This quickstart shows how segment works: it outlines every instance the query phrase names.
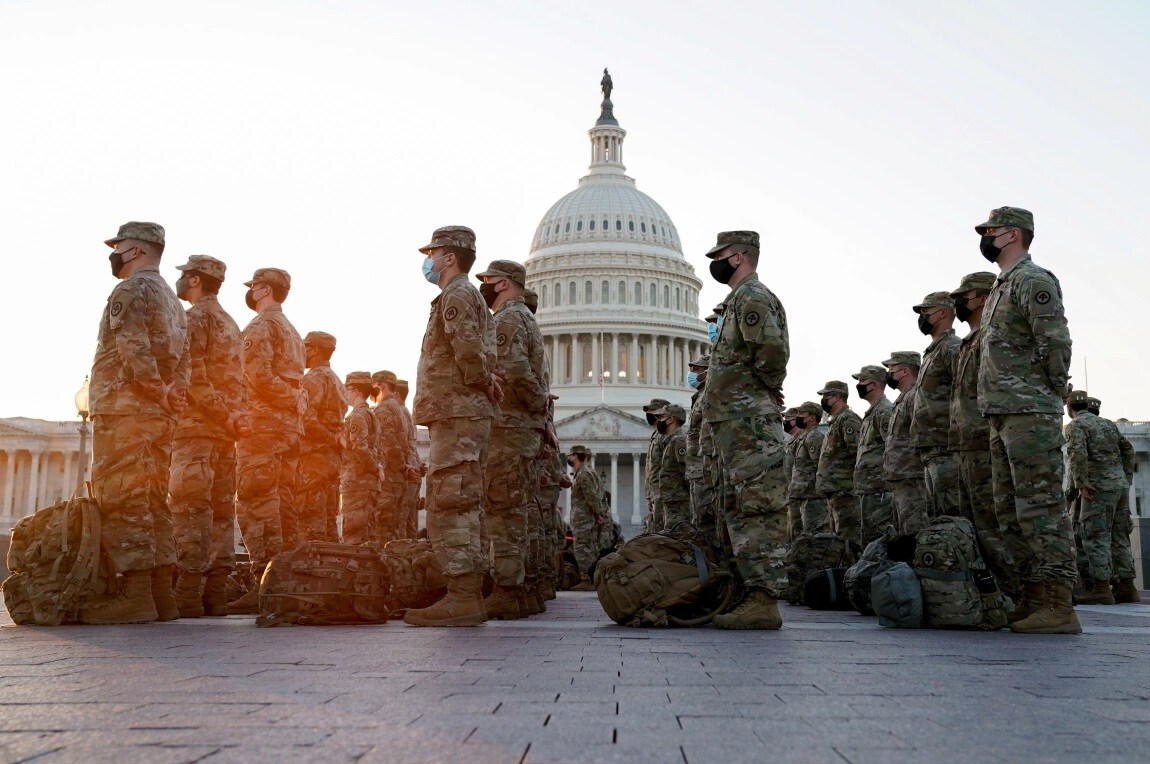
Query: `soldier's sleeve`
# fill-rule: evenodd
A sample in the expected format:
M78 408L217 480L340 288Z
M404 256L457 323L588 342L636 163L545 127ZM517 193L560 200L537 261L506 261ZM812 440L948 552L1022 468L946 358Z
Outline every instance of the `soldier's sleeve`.
M173 383L185 390L191 385L191 378L190 338L185 315L183 310L179 310L177 304L178 327L172 327L172 331L179 331L183 333L181 350L173 374Z
M376 450L371 423L364 418L364 412L356 409L345 421L345 443L344 460L350 459L356 471L362 473L374 473L377 468Z
M846 420L842 427L842 434L844 442L852 453L857 451L859 436L859 431L861 427L861 422L858 417L851 417Z
M1019 291L1019 308L1029 323L1039 358L1043 361L1048 379L1055 393L1064 398L1069 377L1072 348L1072 343L1064 310L1060 286L1053 277L1035 277L1022 282Z
M242 353L244 375L248 382L249 387L257 397L269 403L294 407L296 398L295 389L282 380L273 370L273 356L275 349L275 338L271 321L262 321L250 326L244 331Z
M816 465L815 486L815 491L821 494L826 492L826 486L823 478L830 468L830 460L827 445L831 438L824 436L818 446L818 456Z
M406 445L404 440L402 416L396 407L382 403L375 411L383 409L382 416L378 417L380 442L380 453L381 459L386 469L403 470L406 466Z
M548 400L547 391L531 362L529 340L529 334L521 316L512 311L506 311L496 325L496 342L500 369L503 373L505 386L524 403L527 410L533 413L545 413Z
M1073 419L1066 429L1067 445L1067 454L1069 466L1071 484L1076 486L1089 485L1089 449L1087 435L1084 427L1075 425Z
M491 369L477 305L463 292L452 290L444 294L444 298L439 308L442 312L444 330L452 347L455 363L461 371L465 383L469 386L486 388L490 380Z
M135 284L119 286L110 298L109 319L120 361L128 370L131 381L137 387L151 392L155 397L159 396L165 385L160 373L151 344L151 322L158 319L159 308L139 292Z
M789 357L789 339L785 312L781 304L772 299L756 299L748 302L739 313L739 330L750 351L752 372L770 390L780 390L786 375L786 368Z
M207 363L211 353L211 321L208 315L199 311L191 311L187 318L187 333L191 373L187 397L192 404L204 412L210 420L221 424L226 421L230 413L223 396L215 388L212 372Z
M1128 483L1132 482L1136 464L1135 452L1131 444L1127 438L1118 433L1118 444L1120 451L1123 468Z
M887 408L883 411L876 413L875 424L876 429L881 439L885 442L890 429L893 416L893 408Z

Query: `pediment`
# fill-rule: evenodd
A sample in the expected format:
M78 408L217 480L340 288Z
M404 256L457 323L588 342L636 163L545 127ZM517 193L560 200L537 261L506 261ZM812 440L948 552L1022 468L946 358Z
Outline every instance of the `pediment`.
M600 405L556 422L555 429L561 443L571 443L600 440L631 440L646 439L650 437L651 430L646 421L605 405Z
M40 434L30 429L20 427L7 420L0 420L0 437L18 437L37 436Z

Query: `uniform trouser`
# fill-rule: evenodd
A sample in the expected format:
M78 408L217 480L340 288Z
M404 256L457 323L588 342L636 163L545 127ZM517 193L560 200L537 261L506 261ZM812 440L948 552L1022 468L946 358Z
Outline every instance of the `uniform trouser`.
M666 501L661 503L664 519L664 524L663 529L669 530L679 523L692 523L692 519L691 506L689 500L681 500L677 501Z
M972 522L988 567L1002 588L1009 593L1016 593L1021 590L1014 554L1018 550L1025 554L1026 545L1016 519L1009 517L1006 526L1000 525L1000 519L995 510L991 456L989 450L965 450L957 453L958 459L960 502L960 514Z
M418 535L418 517L420 493L422 479L418 481L410 481L405 492L404 507L406 521L405 525L406 529L406 533L405 538L415 539Z
M294 488L298 464L299 440L297 432L258 432L237 442L237 514L243 542L248 551L257 579L262 573L262 568L273 556L286 548L289 540L284 527L295 528Z
M589 513L580 508L572 507L570 521L573 537L573 551L581 578L589 578L591 567L597 560L603 545L606 528L598 523L596 518Z
M489 566L481 551L483 513L486 494L485 476L492 427L490 417L454 417L435 421L428 425L430 445L426 495L426 523L430 542L442 565L445 575L451 577L487 572Z
M170 503L178 568L183 572L202 573L214 568L231 569L234 565L234 532L236 467L235 446L231 440L205 437L189 437L173 439L169 488Z
M763 589L770 597L780 597L785 579L787 520L783 434L780 416L755 415L750 417L713 423L713 436L721 470L722 493L721 516L725 525L738 571L748 589Z
M858 544L861 543L862 534L860 508L857 500L851 493L827 496L827 500L833 525L832 530L840 537Z
M892 496L891 492L879 492L861 495L857 497L858 506L861 519L861 527L860 542L863 548L868 544L883 534L889 526L897 524L895 519Z
M1081 539L1085 571L1090 578L1097 581L1109 581L1113 578L1123 579L1135 577L1134 566L1130 543L1130 533L1132 526L1128 505L1128 490L1124 487L1106 490L1096 490L1092 499L1080 498L1077 532Z
M407 537L407 513L404 503L409 483L405 480L391 481L385 479L380 485L375 509L374 538L381 547L390 541Z
M894 514L897 520L899 534L911 535L916 533L928 524L928 508L929 500L924 479L916 478L889 481L891 491Z
M100 507L102 544L117 572L144 570L176 563L176 556L172 520L167 500L174 419L165 415L95 415L93 419L93 461L92 477L94 496Z
M717 457L707 455L703 456L703 474L698 486L692 486L692 504L693 522L696 528L705 533L708 538L717 539L722 536L721 525L717 512L719 492L720 472Z
M557 506L560 489L557 485L539 488L536 495L540 509L543 529L543 543L540 562L544 579L555 583L558 578L557 558L561 547L560 540L564 534L563 524Z
M528 505L532 490L538 481L532 466L540 448L541 437L539 431L527 428L492 427L491 432L490 453L487 463L486 488L486 522L487 534L491 541L494 560L493 576L496 584L509 587L521 585L525 580L528 545Z
M959 516L960 508L957 461L955 453L943 448L920 449L919 453L923 466L924 481L928 500L928 515L930 519L941 516Z
M339 511L341 459L338 451L331 449L309 449L300 453L295 496L295 504L301 540L335 541L335 519Z
M1063 484L1064 464L1061 448L1064 442L1060 415L1036 414L1012 414L988 417L991 426L990 445L994 500L1000 527L1008 527L1011 520L1016 522L1026 543L1019 546L1019 554L1015 559L1021 581L1026 582L1058 583L1073 587L1077 577L1073 535L1065 513Z
M356 545L379 544L380 533L377 525L376 508L379 501L380 485L377 474L365 474L345 465L342 471L340 485L341 493L342 543Z
M793 542L802 532L802 500L797 499L793 500L788 499L787 503L788 513L788 541Z
M809 534L825 532L830 528L830 515L826 499L822 497L813 497L800 500L802 504L801 509L802 532Z

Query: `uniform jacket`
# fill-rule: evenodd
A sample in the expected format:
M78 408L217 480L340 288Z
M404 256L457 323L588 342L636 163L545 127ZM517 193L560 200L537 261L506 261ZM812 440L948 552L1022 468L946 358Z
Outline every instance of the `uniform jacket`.
M849 408L845 408L828 421L828 430L823 442L819 457L816 490L825 497L852 493L854 485L854 472L861 421L858 415Z
M245 395L240 358L241 340L238 325L222 307L215 295L205 295L186 310L190 368L190 382L187 395L187 406L180 415L174 437L204 437L231 441L234 436L227 431L226 424L232 414L246 410Z
M298 408L302 387L305 357L303 341L278 304L273 304L256 315L242 332L242 365L253 430L257 432L272 432L290 431L298 434L302 433L302 419Z
M884 472L887 481L914 479L923 479L923 469L921 459L910 441L912 384L910 389L901 393L893 403L890 423L887 435L883 460Z
M327 363L318 363L313 367L309 368L303 378L302 383L307 395L307 407L302 417L303 435L301 442L301 451L329 451L334 458L338 458L341 450L341 437L345 415L349 404L346 392L342 383Z
M1124 490L1129 486L1134 470L1134 455L1133 448L1125 437L1121 435L1113 423L1085 410L1076 414L1066 427L1070 483L1073 488L1088 485L1097 490Z
M815 489L820 455L826 432L826 427L817 425L812 428L804 430L797 436L790 482L787 491L788 498L793 500L797 499L820 498L820 493Z
M677 504L688 503L690 499L690 489L686 474L687 464L687 429L681 426L676 431L667 437L658 476L657 503L660 506L673 503Z
M888 488L884 472L884 458L887 434L893 413L893 405L885 395L866 411L862 419L857 448L855 464L853 493L858 496L886 492Z
M954 366L961 342L953 330L948 330L930 344L924 352L922 363L913 392L911 403L912 416L910 430L911 444L917 448L934 448L947 449L949 445L950 417L950 406L952 395Z
M502 384L504 396L499 406L499 414L494 423L496 427L544 429L549 402L545 368L546 361L541 333L534 317L520 297L513 297L506 302L493 314L498 367L503 375Z
M960 451L989 450L990 430L989 422L981 414L978 403L979 345L980 330L976 329L963 338L956 358L950 410L950 449Z

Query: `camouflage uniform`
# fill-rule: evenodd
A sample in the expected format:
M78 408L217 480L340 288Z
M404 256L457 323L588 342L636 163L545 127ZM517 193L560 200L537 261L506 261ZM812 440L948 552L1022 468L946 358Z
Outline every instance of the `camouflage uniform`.
M1024 556L1015 559L1022 581L1073 586L1077 577L1072 532L1064 508L1061 414L1071 358L1071 341L1064 313L1060 286L1054 275L1036 265L1028 254L1001 273L987 300L979 338L980 358L978 398L980 412L989 419L995 506L1001 527L1016 519L1028 546Z
M911 444L910 431L912 414L911 409L914 384L909 389L900 393L892 405L892 409L883 458L883 471L891 491L893 509L900 534L915 534L927 525L927 508L929 500L926 490L923 468L918 454ZM919 367L920 358L918 352L900 351L882 364L887 367L898 364L906 364Z
M169 385L187 389L190 379L189 356L185 313L173 291L154 266L145 266L119 282L110 294L101 319L90 381L89 398L93 424L93 489L100 507L102 544L117 572L140 571L175 564L176 556L171 514L166 500L175 420L161 402Z
M705 386L700 388L692 395L686 438L686 473L690 494L690 521L696 528L704 531L714 538L715 530L713 505L714 501L714 482L706 477L711 466L705 456L705 451L712 450L709 435L703 440L702 398L705 393Z
M593 456L580 446L574 446L571 455L580 454L587 456L588 460L575 474L571 491L571 506L570 523L574 540L574 553L581 577L586 578L591 567L597 560L604 540L609 535L610 512L607 508L604 492L600 478L593 468Z
M647 453L645 467L644 489L648 505L648 512L644 519L644 530L650 532L663 528L663 518L657 503L657 490L656 479L662 460L665 437L655 429L650 436ZM660 398L655 398L647 405L642 408L646 414L651 414L670 402Z
M801 524L801 533L812 534L827 531L831 525L826 499L816 490L815 483L818 471L819 458L826 432L825 427L816 424L810 428L801 430L794 439L794 456L787 493L789 499L800 503ZM815 417L816 423L822 414L821 406L812 402L808 402L799 407L800 412L805 411Z
M721 472L721 518L727 529L738 570L747 587L775 598L782 596L787 530L783 437L779 404L789 353L789 338L785 310L776 296L752 273L737 284L727 299L717 341L711 354L703 416L712 429Z
M896 523L894 515L892 499L883 469L886 436L893 413L893 407L889 399L884 395L868 408L862 419L857 446L854 474L853 492L858 502L861 525L860 543L865 546L884 532L888 526ZM881 367L867 366L853 377L860 382L873 381L885 387L885 370Z
M378 543L385 544L389 541L408 537L408 520L405 502L409 484L407 474L409 454L409 447L406 437L406 424L403 410L399 402L392 397L389 389L398 381L393 372L383 371L375 374L371 379L384 388L379 402L373 412L380 436L379 453L383 476L375 512L375 521Z
M926 348L910 401L910 437L923 465L925 486L930 502L928 513L930 517L959 515L958 476L956 458L949 445L950 405L952 395L954 362L961 342L952 328L943 333ZM916 311L926 307L945 306L953 309L953 300L946 291L929 295L923 304L915 307Z
M690 488L687 478L687 431L680 418L679 427L666 438L661 466L657 478L657 502L662 511L664 519L664 529L669 529L682 522L691 523ZM664 409L667 415L678 417L686 417L681 406L671 405Z
M857 414L847 406L828 420L828 429L820 451L816 480L816 490L827 498L832 524L832 530L840 536L856 543L861 543L861 521L858 504L853 494L854 482L854 471L861 421ZM838 388L831 388L829 382L826 390L838 393ZM842 387L845 393L846 384L839 382Z
M434 300L421 349L413 410L413 421L428 428L430 446L426 493L426 520L429 538L449 578L484 572L490 567L481 552L481 524L487 485L485 479L492 424L496 409L485 393L496 367L495 335L490 313L476 287L461 273L454 277Z
M788 487L786 499L788 510L788 541L792 542L802 532L801 501L790 496L789 487L792 478L799 436L802 431L796 428L789 433L785 432L784 451L785 455L784 464L786 483ZM796 410L792 408L784 412L784 432L786 429L786 420L794 415Z
M408 479L404 500L405 529L406 528L405 538L416 538L418 534L418 516L420 492L423 481L422 477ZM404 392L399 392L404 398L397 400L403 421L403 439L406 451L407 465L411 470L420 470L421 463L416 444L416 432L411 413L406 405ZM405 391L407 382L400 380L397 384Z
M343 543L362 545L380 542L380 532L376 524L376 507L379 501L380 481L380 435L379 424L365 401L354 406L345 420L341 444L343 453L340 482ZM372 378L366 372L348 374L347 384L354 384L364 377L369 384Z
M1081 540L1086 572L1092 580L1108 582L1112 579L1131 579L1136 577L1130 543L1132 524L1128 503L1129 486L1133 476L1135 462L1133 448L1113 423L1084 410L1076 413L1066 428L1071 491L1076 492L1081 486L1090 486L1095 492L1092 498L1079 497L1077 532Z
M236 465L234 436L227 426L231 415L244 411L245 405L240 359L240 331L232 317L223 309L215 295L205 294L186 310L191 374L186 408L180 416L173 438L169 491L175 535L178 566L181 572L202 573L215 568L231 569L234 565L235 474ZM196 270L223 281L223 263L198 261L194 255L180 270Z
M301 440L296 494L301 540L338 540L337 519L339 512L339 491L342 462L341 438L348 401L342 383L325 360L309 368L301 381L307 394L307 407L302 418L303 434ZM310 332L305 339L305 346L314 343L335 347L335 338L322 332Z
M250 432L237 443L237 515L243 540L253 564L253 570L260 570L274 555L296 544L295 494L300 438L302 427L300 408L305 353L302 340L277 303L273 304L255 316L243 331L241 356L246 392L250 413ZM290 278L285 271L260 268L248 284L274 282L290 287Z
M536 473L538 480L538 486L535 495L541 516L543 540L541 549L543 580L550 583L552 589L558 586L558 574L557 559L560 549L560 539L564 534L563 524L558 507L558 502L561 491L559 480L564 471L564 464L561 453L549 444L545 444L536 459Z

